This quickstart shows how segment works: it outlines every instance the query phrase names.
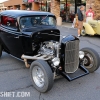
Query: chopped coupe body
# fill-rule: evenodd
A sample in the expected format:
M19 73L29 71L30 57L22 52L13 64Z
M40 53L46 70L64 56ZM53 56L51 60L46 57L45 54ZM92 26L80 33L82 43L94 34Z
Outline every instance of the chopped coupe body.
M31 11L17 10L6 10L8 11L1 12L0 15L0 56L2 55L2 51L4 51L13 56L25 62L25 66L29 68L30 66L31 77L33 85L37 90L41 92L45 92L49 91L52 87L53 85L54 79L60 75L64 76L66 78L70 81L71 81L78 78L83 76L89 74L89 72L93 72L99 68L99 57L98 53L94 50L90 48L84 48L80 50L79 49L79 39L76 37L71 35L67 36L66 36L60 41L60 31L57 29L56 24L56 17L52 14L48 12Z
M1 15L1 24L2 23L7 24L5 25L1 25L0 30L1 28L1 33L0 35L2 43L4 43L4 47L7 52L14 56L17 56L15 57L21 58L22 54L31 55L33 55L37 53L37 49L38 50L40 45L39 44L44 41L55 40L55 41L59 41L60 37L60 33L59 30L56 29L56 26L50 25L46 26L48 25L40 25L36 24L31 27L29 27L30 23L27 24L27 27L23 28L22 28L20 20L22 18L24 18L24 20L21 21L25 21L25 16L26 17L29 17L27 16L34 18L34 16L41 16L46 17L47 15L53 17L55 20L55 16L51 14L46 12L28 11L16 11L18 10L14 11L15 10L11 11L10 10L8 11L2 12ZM16 26L14 25L10 25L12 24L16 24ZM39 22L43 19L37 19L40 20ZM2 22L2 21L6 21L4 22ZM9 23L9 24L6 23L10 22ZM34 48L34 50L31 49ZM3 18L6 17L8 18ZM38 25L38 27L36 26Z

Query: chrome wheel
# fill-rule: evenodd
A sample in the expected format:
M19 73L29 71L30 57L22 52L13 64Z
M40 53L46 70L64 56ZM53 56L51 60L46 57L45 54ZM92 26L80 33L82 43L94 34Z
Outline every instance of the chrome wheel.
M92 73L93 72L95 71L99 68L100 64L100 60L99 62L100 58L99 55L94 49L86 47L87 48L82 48L81 51L82 51L86 54L85 55L83 59L84 68L85 66L87 70Z
M84 62L84 66L87 68L92 68L94 65L94 60L91 54L85 52Z
M42 60L38 59L40 60L33 61L30 67L31 77L33 86L40 92L46 92L50 90L52 88L54 80L53 79L53 74L51 68L46 61Z
M45 82L44 78L44 74L41 68L37 66L35 66L32 71L32 75L34 82L38 87L42 88L44 86Z

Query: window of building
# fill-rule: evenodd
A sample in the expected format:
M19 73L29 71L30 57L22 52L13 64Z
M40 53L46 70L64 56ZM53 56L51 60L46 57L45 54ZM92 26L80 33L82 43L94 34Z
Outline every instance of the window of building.
M40 12L41 11L45 11L50 12L51 2L51 0L48 0L44 1L46 0L41 0L39 3Z
M77 8L81 5L85 5L84 6L86 5L86 0L60 0L60 16L62 17L62 21L65 22L73 22L74 16L75 18L75 13L77 12Z
M51 9L51 0L47 0L47 11L50 12L51 11L50 7Z
M47 11L47 2L42 0L39 4L40 8L40 11Z
M26 10L31 10L32 8L32 3L27 3L26 6Z
M81 3L86 3L86 0L82 0Z
M8 27L13 28L17 28L17 20L14 18L6 16L1 16L1 24Z
M73 22L75 15L75 0L67 0L67 13L66 20L70 22Z
M72 22L75 16L75 0L60 0L60 14L62 18L62 19L64 22L69 21L67 22Z
M76 0L76 3L79 4L86 3L86 0Z

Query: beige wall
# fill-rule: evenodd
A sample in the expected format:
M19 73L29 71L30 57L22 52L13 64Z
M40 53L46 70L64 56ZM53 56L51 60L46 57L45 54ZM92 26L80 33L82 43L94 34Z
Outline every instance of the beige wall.
M10 6L17 5L24 4L23 1L24 0L11 0L4 2L4 6Z
M20 5L20 9L22 10L26 9L25 2L24 4L23 0L11 0L4 2L4 7L5 5L8 9L9 11L10 7L13 7L13 9L16 9L16 6L14 5ZM33 2L32 3L32 10L39 10L39 3Z
M20 4L20 9L22 10L26 9L26 7L23 3L21 6Z
M15 9L17 8L16 5L20 5L22 10L26 8L25 7L23 4L24 4L23 0L11 0L4 2L4 7L5 5L8 9L9 11L10 7L14 7L12 8Z
M6 7L5 7L3 3L0 3L0 12L6 9L8 8Z
M39 9L39 3L37 3L33 2L32 5L32 10L34 10L38 11Z

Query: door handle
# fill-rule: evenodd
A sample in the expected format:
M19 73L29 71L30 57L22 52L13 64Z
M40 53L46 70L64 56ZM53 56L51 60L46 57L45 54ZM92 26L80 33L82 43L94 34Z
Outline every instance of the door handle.
M20 37L18 36L14 37L14 38L18 39Z

